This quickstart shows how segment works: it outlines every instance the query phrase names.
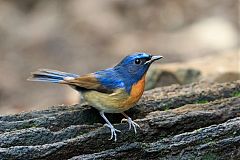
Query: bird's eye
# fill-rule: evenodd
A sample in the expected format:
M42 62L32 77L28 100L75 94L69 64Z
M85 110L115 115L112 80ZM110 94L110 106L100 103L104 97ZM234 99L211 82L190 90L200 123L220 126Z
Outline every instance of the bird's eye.
M136 59L135 60L135 64L140 64L141 62L142 61L138 58Z

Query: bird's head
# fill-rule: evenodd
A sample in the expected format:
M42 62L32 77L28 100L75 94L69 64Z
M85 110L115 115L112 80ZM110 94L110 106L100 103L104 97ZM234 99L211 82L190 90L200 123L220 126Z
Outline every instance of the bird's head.
M125 57L119 64L114 67L117 72L123 77L127 79L133 83L135 83L142 78L142 77L147 71L149 67L153 62L162 58L164 57L160 56L154 56L150 54L144 53L139 53L139 52Z

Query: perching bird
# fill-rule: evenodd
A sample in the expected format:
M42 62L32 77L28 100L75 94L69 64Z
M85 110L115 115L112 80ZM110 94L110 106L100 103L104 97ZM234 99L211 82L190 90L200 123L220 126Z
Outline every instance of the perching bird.
M138 102L142 95L144 91L145 81L145 76L147 71L152 63L157 60L162 58L162 56L153 56L149 54L145 53L137 53L127 56L118 64L114 67L83 75L79 75L75 74L62 72L54 70L44 69L40 69L37 71L32 73L32 77L27 80L36 81L49 82L69 85L81 93L84 100L90 105L99 110L101 116L106 122L106 126L110 128L111 132L111 136L110 141L113 137L116 142L117 138L116 132L121 132L115 128L109 121L103 113L120 113L126 118L129 125L129 131L132 126L136 134L136 127L139 127L139 125L123 112L131 108Z

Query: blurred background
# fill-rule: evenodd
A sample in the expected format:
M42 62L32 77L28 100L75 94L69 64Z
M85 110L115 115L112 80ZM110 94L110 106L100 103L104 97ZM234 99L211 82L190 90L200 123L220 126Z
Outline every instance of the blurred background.
M122 0L90 0L86 1L82 0L0 0L0 114L9 114L36 109L40 109L60 104L73 104L78 103L78 94L69 87L51 84L26 81L32 71L42 68L46 68L82 74L113 66L125 56L133 52L140 51L163 55L164 60L152 67L149 73L147 89L159 86L164 86L176 83L181 84L190 83L202 79L211 81L224 82L239 79L239 63L240 59L239 50L239 0L233 0L150 0L138 0L134 1Z

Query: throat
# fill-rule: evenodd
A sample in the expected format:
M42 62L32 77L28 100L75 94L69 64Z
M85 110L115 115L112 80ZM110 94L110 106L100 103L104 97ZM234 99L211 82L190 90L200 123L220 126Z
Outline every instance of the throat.
M134 98L137 98L139 100L141 97L144 91L145 83L145 74L137 83L133 84L131 89L130 96Z
M145 81L145 74L138 82L133 85L132 86L130 91L129 96L127 100L123 102L123 106L127 109L124 110L126 110L130 108L136 104L138 102L142 95L144 91Z

